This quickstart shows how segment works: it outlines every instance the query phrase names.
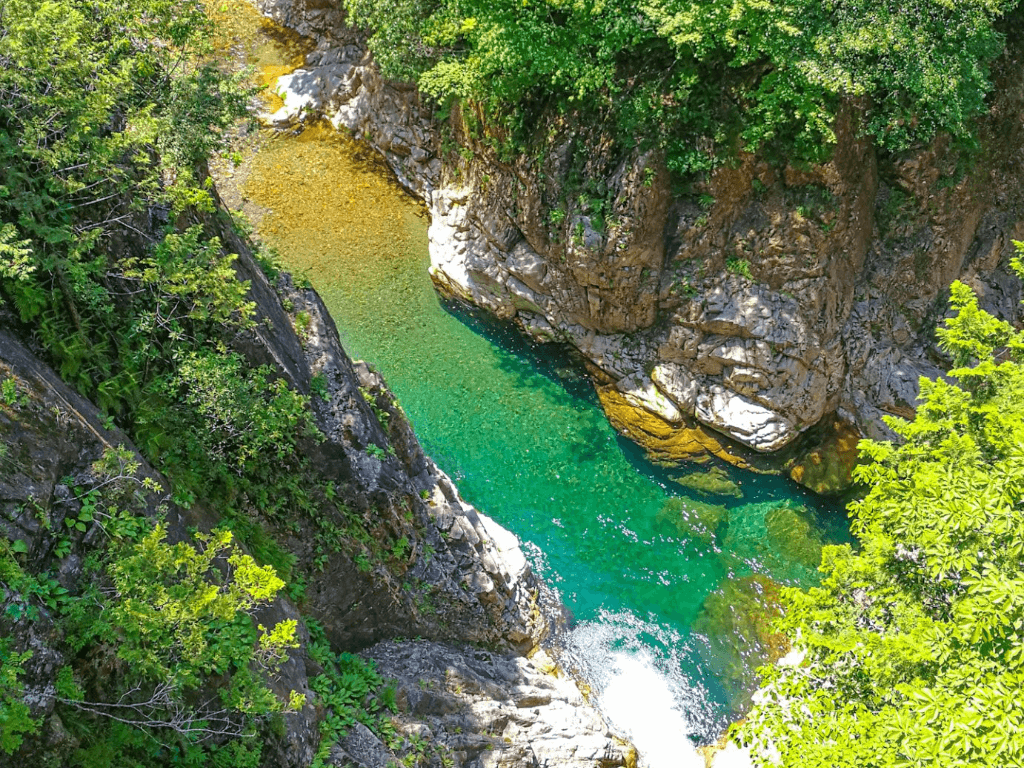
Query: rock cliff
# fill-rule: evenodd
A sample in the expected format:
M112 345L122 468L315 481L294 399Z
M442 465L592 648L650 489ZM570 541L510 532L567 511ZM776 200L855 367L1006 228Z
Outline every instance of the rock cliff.
M309 653L305 623L314 618L334 651L355 651L385 640L393 657L408 653L401 638L420 637L472 645L437 646L427 664L416 667L417 650L401 672L440 692L450 681L453 668L475 687L471 711L495 710L492 719L463 716L461 741L451 736L447 752L431 741L429 751L410 734L393 736L388 751L429 765L492 765L479 753L526 755L540 738L557 766L623 765L631 752L614 739L571 683L551 681L519 655L536 647L547 626L538 606L539 584L513 535L461 500L454 485L423 453L409 425L380 376L363 364L352 362L341 347L334 324L314 291L295 287L285 274L272 284L224 216L211 215L202 222L238 257L238 278L246 281L257 312L252 329L224 340L253 366L266 365L291 388L311 397L317 435L301 444L308 474L322 491L313 516L294 515L287 521L261 514L259 501L252 504L253 545L286 553L292 583L305 585L295 598L280 597L256 617L269 626L287 618L299 621L298 644L271 683L274 692L306 694L307 703L264 734L263 765L307 767L316 753L326 706L311 690L313 677L323 671ZM82 564L103 547L107 536L102 517L84 513L91 491L122 484L140 517L165 521L170 542L190 540L193 528L205 531L225 524L219 511L200 497L187 506L171 497L172 483L152 467L124 433L94 405L69 388L32 348L31 333L0 303L0 375L5 395L0 405L0 518L5 557L14 557L18 568L73 601L87 593L90 576ZM28 764L66 764L80 744L63 725L57 671L71 663L79 675L117 675L117 663L70 646L53 597L7 588L10 574L0 574L0 635L10 653L32 652L19 678L31 715L43 724L12 757ZM350 746L333 750L329 765L376 765ZM527 705L519 694L537 690L542 713L527 716L516 709ZM522 726L498 740L493 732L501 716ZM408 684L400 703L423 700ZM113 449L122 449L113 475L107 459ZM569 701L581 711L567 722L563 712ZM458 708L438 698L446 715ZM350 731L349 742L366 729Z
M303 67L278 82L285 105L268 119L280 124L319 114L363 137L383 154L404 184L426 202L433 218L430 230L431 275L440 290L485 308L539 340L566 342L588 361L611 421L663 461L699 456L710 451L740 465L767 466L758 454L776 452L797 479L822 491L842 485L855 458L856 435L887 436L881 415L912 413L920 375L937 376L945 365L931 332L944 313L949 282L965 279L981 294L984 306L1004 318L1019 318L1019 289L1006 270L1013 239L1024 236L1021 174L1024 137L1020 40L1013 39L994 69L995 91L980 127L981 149L972 153L955 150L941 137L929 147L899 156L882 156L859 133L853 106L837 119L835 156L826 165L798 168L747 155L679 191L656 154L618 151L600 129L554 115L537 127L535 148L510 159L476 114L454 112L443 122L410 86L382 81L357 31L348 28L338 9L302 0L259 0L263 12L312 39L316 46Z
M637 760L633 750L610 735L598 714L588 705L576 685L560 675L550 658L542 651L529 659L427 641L401 643L383 642L366 651L383 675L396 681L400 719L397 727L415 742L431 746L436 757L428 764L441 766L445 757L468 768L491 768L529 766L565 766L569 768L626 765ZM346 752L351 760L368 768L388 768L396 762L396 755L368 733L355 731L339 745L339 752Z

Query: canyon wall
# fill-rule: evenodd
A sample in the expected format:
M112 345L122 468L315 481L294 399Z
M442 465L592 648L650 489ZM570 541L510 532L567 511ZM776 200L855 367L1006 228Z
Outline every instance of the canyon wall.
M714 453L739 466L787 468L795 478L818 490L835 490L847 482L857 436L888 437L882 416L912 414L920 376L939 376L948 362L935 344L934 327L944 316L949 283L961 278L979 292L984 307L1007 319L1019 319L1020 286L1006 270L1014 239L1024 237L1021 181L1024 99L1019 79L1021 46L1013 40L994 68L995 87L975 152L956 151L942 137L923 150L882 158L859 132L853 106L837 119L835 156L824 165L797 168L743 154L685 189L677 189L656 152L623 152L596 128L554 114L536 128L537 148L509 159L476 115L457 112L442 121L411 86L382 80L358 31L346 27L343 12L321 3L262 0L261 11L316 43L302 68L278 81L286 105L266 119L280 126L319 115L365 139L385 156L399 178L430 210L431 275L440 291L487 309L540 341L565 342L585 359L614 426L644 445L655 460L671 461Z
M256 617L269 626L291 618L299 622L298 643L269 685L286 699L290 690L308 696L305 705L262 733L264 766L309 766L317 750L327 705L310 689L321 668L308 651L307 622L314 618L334 651L356 651L386 640L389 658L408 653L395 721L402 728L387 747L364 726L353 727L330 751L329 765L383 766L421 750L427 718L438 713L459 727L443 742L431 738L427 765L481 766L491 757L541 755L552 765L592 768L627 764L633 749L614 738L571 681L558 677L551 663L526 661L549 627L540 605L543 587L527 564L516 537L463 501L449 478L423 453L410 426L381 377L362 363L353 363L342 348L333 322L315 291L296 287L285 273L270 281L224 215L211 215L202 223L239 257L236 267L256 307L255 324L246 332L226 335L225 342L254 366L266 366L292 389L310 397L317 431L301 443L306 475L324 490L311 517L294 510L286 518L263 514L260 501L251 500L252 543L288 554L291 584L303 584L301 594L279 597ZM173 484L150 465L129 437L50 369L11 309L0 303L0 380L6 385L0 418L0 532L18 547L4 550L24 572L66 591L64 601L84 600L93 577L86 563L107 543L106 518L83 513L93 490L126 485L129 508L151 522L164 521L170 542L191 541L191 530L207 531L229 523L202 497L188 503L172 496ZM62 723L58 671L70 665L80 678L98 681L85 693L101 699L104 676L118 677L118 660L71 647L57 605L4 587L0 591L0 635L12 653L30 652L19 679L31 716L42 724L10 757L31 765L70 764L80 743ZM122 448L120 476L112 477L105 457ZM435 644L408 646L401 641L416 636ZM376 550L358 536L360 528L373 536ZM66 520L87 522L66 530ZM248 548L247 535L236 536Z

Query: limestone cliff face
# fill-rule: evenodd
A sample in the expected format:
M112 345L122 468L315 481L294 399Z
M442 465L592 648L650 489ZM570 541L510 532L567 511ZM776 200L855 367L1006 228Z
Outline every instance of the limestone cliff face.
M335 651L357 651L377 642L417 636L489 648L488 660L502 668L518 669L520 654L535 647L547 628L536 601L541 588L513 535L461 500L453 484L422 451L408 423L379 375L345 355L333 323L314 291L296 288L285 274L273 285L250 256L248 246L217 216L203 221L238 258L239 278L249 281L257 322L252 330L225 340L254 365L269 365L289 386L311 397L321 440L310 439L300 447L317 482L335 489L337 496L318 499L317 521L296 516L286 525L261 516L254 505L252 522L294 558L293 576L306 584L301 608L282 596L256 618L270 626L284 619L299 619L299 645L271 683L282 696L293 690L309 696L305 708L285 717L284 728L265 735L264 764L276 768L309 766L319 742L318 724L326 714L309 685L320 667L306 655L305 618L316 618ZM175 504L168 491L172 485L139 454L128 435L105 421L96 407L66 386L32 349L31 335L0 302L0 379L19 394L0 402L0 534L19 544L19 563L28 573L51 573L73 598L84 588L83 561L104 544L105 534L99 519L70 534L70 551L57 551L66 518L78 518L86 491L110 483L95 463L111 448L126 447L137 466L130 481L142 515L166 521L170 541L190 540L190 526L205 530L224 524L217 510L198 498L188 509ZM44 726L28 738L13 758L29 765L62 764L78 745L61 723L54 678L63 665L89 666L65 641L61 627L43 601L10 592L0 582L0 636L11 642L11 652L33 651L25 666L25 700ZM597 744L601 760L580 757L551 764L583 767L623 765L630 751L616 742L595 712L588 710L577 731L563 733L554 740L569 752L574 738ZM385 556L366 557L361 542L344 538L323 548L325 523L346 531L354 514L384 546ZM502 677L481 695L495 699L495 707L514 700L516 685L539 685L535 669L520 680ZM443 652L429 667L413 673L439 690L447 679ZM531 734L524 732L492 746L496 751L530 749ZM445 753L457 766L471 765L480 751L452 748ZM365 765L338 747L331 765ZM19 608L26 599L35 606L31 615ZM164 490L142 487L146 477ZM116 665L102 674L117 675Z
M926 149L883 159L859 134L852 108L836 122L837 150L829 164L807 168L778 167L751 155L717 171L683 195L674 193L660 157L649 153L621 154L597 130L553 117L536 132L549 138L534 154L503 162L484 138L471 136L457 113L443 130L411 87L382 81L357 32L346 28L341 12L299 0L260 0L262 11L316 41L304 67L279 83L286 105L270 118L280 124L317 114L365 138L385 156L401 180L430 206L431 273L440 290L488 309L538 339L567 342L590 362L604 402L615 424L663 457L692 455L711 443L737 463L758 463L750 451L801 454L795 474L815 485L813 441L848 441L851 433L885 436L882 414L911 414L919 375L936 376L945 364L932 338L952 279L965 279L981 293L983 305L1006 318L1018 317L1019 288L1005 270L1014 238L1024 237L1021 175L1024 138L1019 42L996 64L991 111L981 122L981 150L965 160L939 139ZM442 158L442 130L473 152L469 160L452 151ZM796 439L818 424L813 440Z

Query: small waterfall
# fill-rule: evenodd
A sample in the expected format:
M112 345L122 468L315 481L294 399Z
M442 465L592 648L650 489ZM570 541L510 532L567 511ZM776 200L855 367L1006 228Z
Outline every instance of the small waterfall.
M637 748L643 768L703 768L705 762L694 747L691 738L717 730L722 724L711 722L706 692L683 675L680 656L689 654L678 634L664 627L641 619L628 611L601 613L596 620L582 622L560 638L562 661L591 687L591 699L615 731L627 737Z

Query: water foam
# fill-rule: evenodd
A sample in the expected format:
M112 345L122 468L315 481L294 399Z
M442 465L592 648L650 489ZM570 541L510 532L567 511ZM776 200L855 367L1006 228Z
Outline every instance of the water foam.
M592 700L615 730L628 738L639 749L641 765L647 768L703 768L704 762L691 743L690 737L708 729L706 693L683 676L680 654L685 648L678 634L661 626L640 619L630 612L602 612L597 621L583 621L564 636L563 662L575 670L591 686Z

